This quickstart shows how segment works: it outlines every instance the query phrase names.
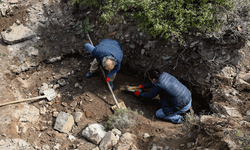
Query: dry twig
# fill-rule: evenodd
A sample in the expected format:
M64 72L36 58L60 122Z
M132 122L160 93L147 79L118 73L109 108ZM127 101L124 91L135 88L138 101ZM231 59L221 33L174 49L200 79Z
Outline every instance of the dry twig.
M177 66L178 64L178 61L181 54L182 56L182 53L188 48L185 48L179 55L177 59L177 60L176 64L173 68L174 71Z

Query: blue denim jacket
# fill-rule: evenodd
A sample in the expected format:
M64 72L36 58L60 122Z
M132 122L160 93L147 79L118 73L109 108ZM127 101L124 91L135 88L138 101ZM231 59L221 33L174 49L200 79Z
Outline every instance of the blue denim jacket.
M155 84L151 83L144 85L145 88L149 87L153 87L151 91L148 93L140 93L140 96L150 98L156 97L159 94L161 100L162 106L163 111L166 115L172 112L178 111L184 107L189 104L190 101L192 101L190 89L189 91L186 86L185 86L174 77L171 75L165 72L163 72L156 83Z
M100 63L104 57L109 56L114 57L116 60L116 64L114 68L107 74L107 77L111 77L117 72L120 70L121 63L123 56L122 46L121 46L120 42L114 40L108 39L104 39L96 46L95 47L91 53L97 60L99 64L101 64Z

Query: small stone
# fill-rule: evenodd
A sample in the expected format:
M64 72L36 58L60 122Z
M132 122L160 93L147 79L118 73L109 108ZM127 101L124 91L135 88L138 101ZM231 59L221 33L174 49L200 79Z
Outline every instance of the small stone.
M44 131L49 127L45 126L42 126L40 129L40 131Z
M53 117L57 117L59 113L60 112L53 112Z
M71 135L68 135L68 139L71 141L74 141L75 139L75 137Z
M144 133L143 135L143 139L145 139L151 136L147 133Z
M69 105L65 102L62 102L62 106L67 107Z
M91 113L88 111L86 111L85 114L87 118L90 118L91 117Z
M78 103L77 101L72 101L74 102L71 102L70 106L72 107L76 107Z
M42 105L46 102L43 100L38 102L39 105Z
M75 87L79 87L79 83L75 83Z
M5 143L5 141L4 140L0 140L0 145L4 145Z
M48 121L47 123L48 125L52 125L54 123L52 121Z
M55 150L59 150L59 149L61 145L58 143L54 146L53 150L54 149Z
M41 115L45 115L46 113L46 107L41 107L40 109L40 113Z

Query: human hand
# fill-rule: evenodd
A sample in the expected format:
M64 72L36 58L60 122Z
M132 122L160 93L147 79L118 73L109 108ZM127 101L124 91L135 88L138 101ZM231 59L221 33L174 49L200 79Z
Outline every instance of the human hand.
M139 97L140 93L139 91L135 91L134 93L137 97L138 95Z
M106 80L106 82L110 82L110 78L107 77Z
M141 88L143 88L143 85L137 85Z

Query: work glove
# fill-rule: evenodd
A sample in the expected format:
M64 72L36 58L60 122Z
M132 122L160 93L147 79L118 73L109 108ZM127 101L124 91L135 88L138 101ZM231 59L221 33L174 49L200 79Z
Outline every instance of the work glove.
M135 91L134 93L137 97L138 95L139 97L140 93L139 91Z
M137 85L141 88L143 88L143 85Z
M106 82L110 82L110 78L107 77L106 80Z

